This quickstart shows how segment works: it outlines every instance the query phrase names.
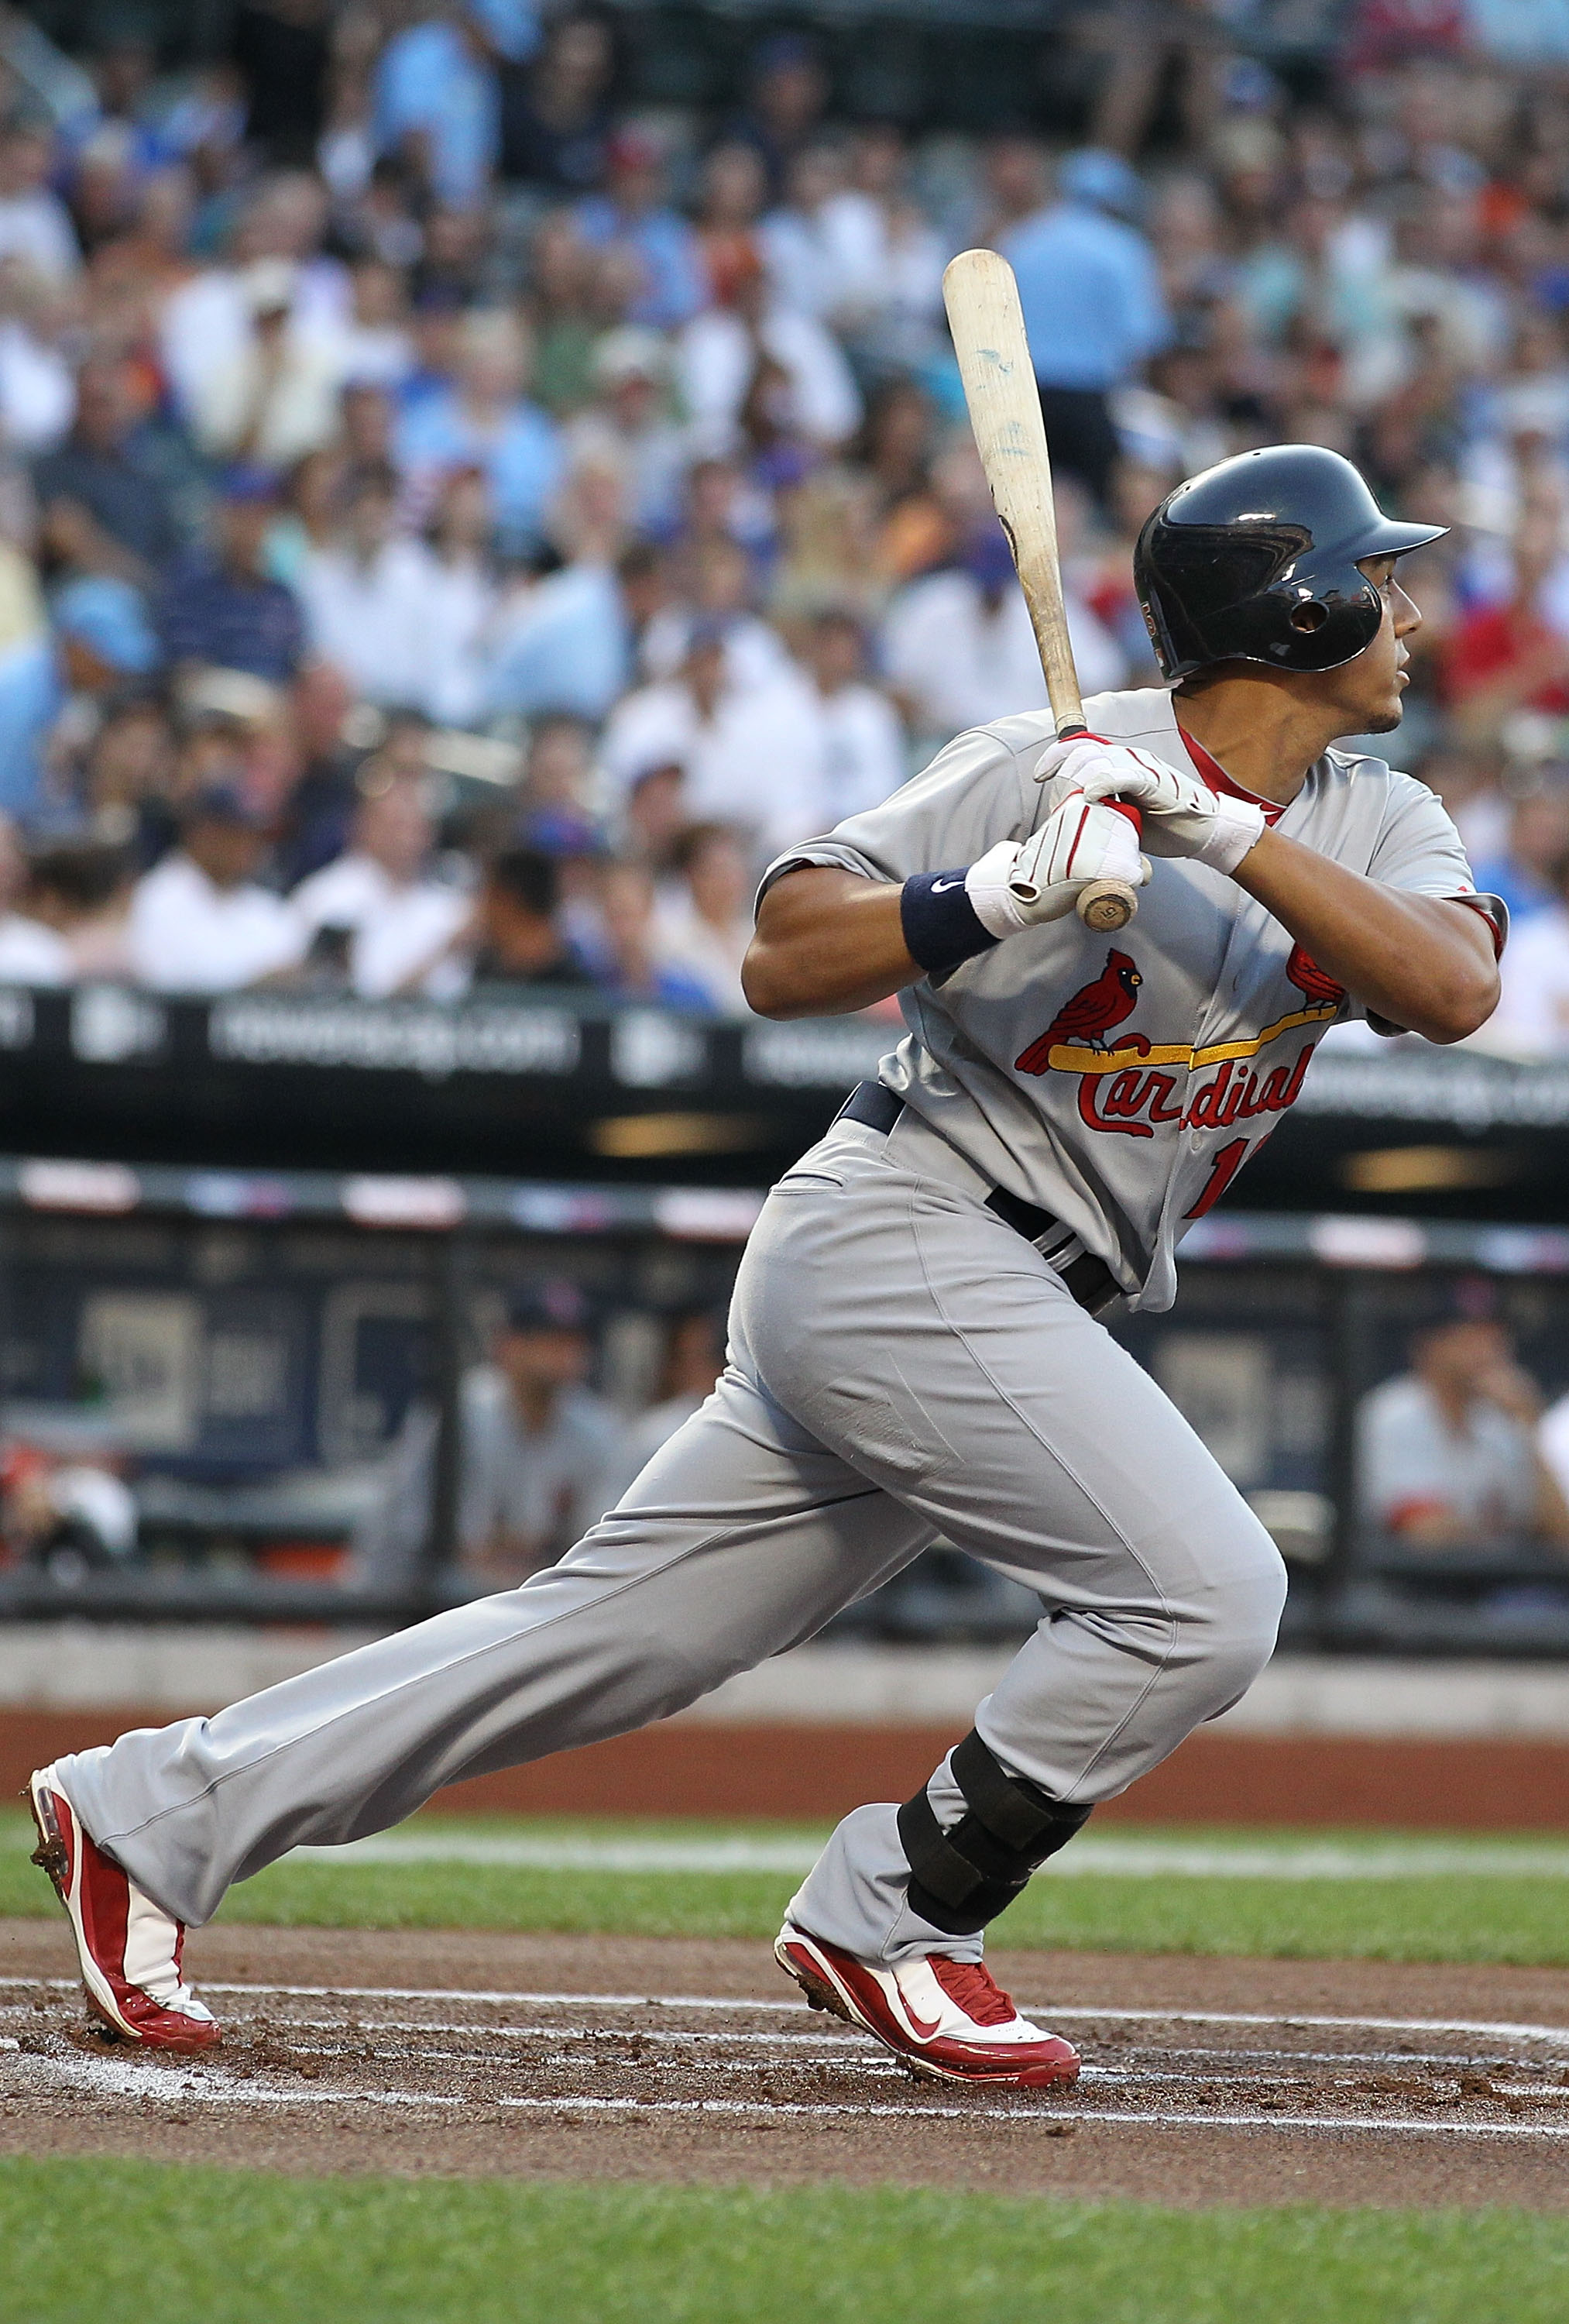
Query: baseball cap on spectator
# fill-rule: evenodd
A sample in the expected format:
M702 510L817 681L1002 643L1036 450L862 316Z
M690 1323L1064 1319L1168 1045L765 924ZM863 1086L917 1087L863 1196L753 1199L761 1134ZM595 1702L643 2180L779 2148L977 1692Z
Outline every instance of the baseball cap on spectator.
M555 1331L585 1333L592 1324L592 1309L587 1296L577 1285L565 1277L554 1277L518 1286L508 1295L505 1308L506 1328L515 1332Z
M1014 577L1014 567L1005 537L997 524L988 523L976 531L966 543L963 560L963 567L985 592L1004 589Z
M1060 193L1069 200L1106 212L1127 221L1138 221L1147 208L1147 190L1140 176L1123 157L1107 150L1093 147L1080 149L1066 156L1058 168L1057 180Z
M518 821L516 832L517 843L555 858L602 857L610 852L605 834L589 815L564 806L551 806L535 809Z
M202 823L220 824L229 828L263 834L270 827L268 817L251 803L236 783L221 781L207 784L192 794L183 809L182 821L187 825Z
M246 268L240 278L240 290L248 310L254 318L288 312L292 307L297 283L296 268L287 260L263 257Z
M611 176L655 171L663 169L665 157L661 144L647 129L627 124L621 127L608 140L605 150L607 171Z
M762 78L779 71L817 67L821 60L817 49L808 37L798 32L783 32L766 37L758 43L750 59L750 71L754 78Z
M597 385L614 388L635 377L661 384L668 375L670 365L667 346L658 332L638 326L626 324L607 333L595 350L592 369Z
M240 505L256 505L278 502L280 494L280 483L275 472L256 462L234 462L224 469L219 479L219 495L225 503Z
M84 576L67 583L55 598L52 609L56 632L83 646L111 673L119 677L140 676L155 668L161 656L140 593L128 582L108 576Z

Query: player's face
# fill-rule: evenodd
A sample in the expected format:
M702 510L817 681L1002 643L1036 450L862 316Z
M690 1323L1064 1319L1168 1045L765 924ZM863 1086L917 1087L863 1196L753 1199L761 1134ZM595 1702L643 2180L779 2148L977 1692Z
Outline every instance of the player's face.
M1335 703L1346 716L1345 733L1385 733L1399 724L1409 652L1406 641L1422 622L1420 611L1399 583L1397 558L1388 556L1362 559L1359 568L1379 592L1383 611L1378 633L1363 652L1338 669L1325 674Z

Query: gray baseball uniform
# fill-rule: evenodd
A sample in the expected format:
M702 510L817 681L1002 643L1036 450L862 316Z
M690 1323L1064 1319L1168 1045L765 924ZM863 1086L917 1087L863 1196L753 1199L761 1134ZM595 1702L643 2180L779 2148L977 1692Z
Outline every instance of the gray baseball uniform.
M1061 1276L1082 1244L1139 1305L1170 1303L1175 1243L1296 1095L1317 1031L1350 1004L1234 882L1187 862L1160 861L1133 928L1111 945L1070 918L1019 935L904 996L909 1035L881 1071L908 1102L891 1130L842 1120L772 1193L738 1274L728 1368L715 1393L562 1563L510 1591L453 1610L232 1707L58 1763L85 1827L160 1904L191 1923L209 1918L227 1886L301 1842L338 1843L395 1823L449 1781L640 1727L806 1637L942 1535L1039 1592L1043 1618L976 1720L1004 1769L1074 1803L1118 1793L1243 1692L1272 1650L1284 1575L1270 1536L1155 1384L1069 1295ZM775 864L837 863L882 880L961 866L1041 818L1033 768L1051 725L1037 714L962 737L895 798ZM1430 792L1378 762L1326 756L1280 825L1355 870L1424 894L1472 895L1455 833ZM791 1908L813 1933L867 1959L981 1951L915 1914L893 1806L871 1805L842 1822ZM1185 765L1185 746L1164 694L1104 695L1087 706L1093 729ZM1076 1238L1048 1260L987 1204L995 1189L1050 1210ZM965 1803L945 1760L928 1787L940 1824L957 1822Z

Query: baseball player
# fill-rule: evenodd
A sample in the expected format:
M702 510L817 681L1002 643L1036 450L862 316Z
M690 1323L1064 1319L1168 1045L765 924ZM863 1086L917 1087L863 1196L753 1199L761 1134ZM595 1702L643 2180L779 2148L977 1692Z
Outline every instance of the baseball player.
M225 1710L60 1759L31 1782L43 1863L69 1914L91 2006L114 2029L149 2046L201 2048L219 2028L181 1977L183 1925L206 1922L229 1886L300 1843L342 1843L395 1823L451 1781L638 1728L806 1637L943 1536L1039 1593L1043 1615L964 1738L909 1802L861 1807L841 1822L790 1905L776 1955L810 1999L861 2024L918 2071L988 2084L1069 2083L1079 2065L1069 2043L1023 2018L984 1967L984 1930L1087 1818L1242 1694L1272 1651L1285 1582L1271 1539L1179 1413L1105 1328L1106 1315L1171 1304L1175 1248L1293 1102L1324 1029L1353 1014L1448 1043L1473 1031L1494 1007L1504 908L1475 893L1455 830L1425 786L1333 740L1396 726L1416 609L1398 583L1398 559L1439 529L1386 521L1353 467L1329 450L1290 446L1240 456L1179 488L1149 520L1136 550L1136 585L1171 689L1103 694L1087 705L1092 736L1060 745L1044 713L962 735L894 798L777 860L766 877L746 980L754 1006L775 1018L849 1010L901 992L908 1033L767 1202L737 1276L728 1366L715 1392L562 1563L512 1591L445 1612ZM1072 907L1086 881L1147 877L1137 918L1113 943L1085 930Z

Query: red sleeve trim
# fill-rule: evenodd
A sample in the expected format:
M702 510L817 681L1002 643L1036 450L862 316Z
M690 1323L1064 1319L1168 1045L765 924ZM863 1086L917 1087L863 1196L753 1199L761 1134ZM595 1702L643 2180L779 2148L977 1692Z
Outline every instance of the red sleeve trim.
M1506 930L1495 916L1490 906L1490 900L1476 892L1454 896L1445 899L1456 901L1479 913L1484 918L1492 935L1495 962L1501 957L1506 940Z

